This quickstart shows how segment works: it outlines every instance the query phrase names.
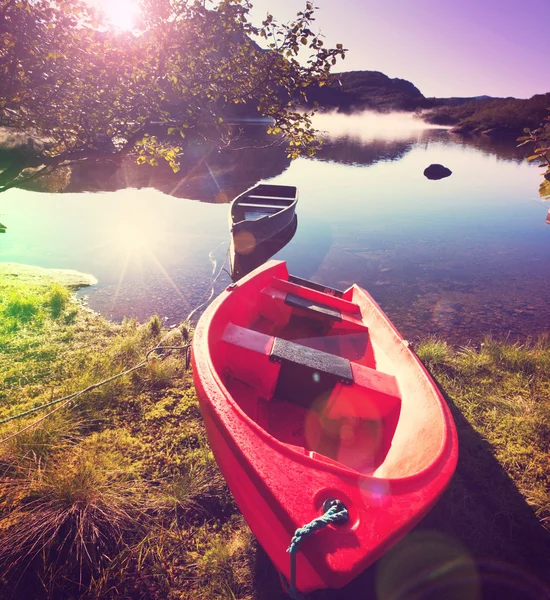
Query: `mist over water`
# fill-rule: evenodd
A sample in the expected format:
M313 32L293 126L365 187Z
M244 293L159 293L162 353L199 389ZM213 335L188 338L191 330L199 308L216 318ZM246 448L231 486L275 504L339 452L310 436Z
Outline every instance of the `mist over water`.
M332 140L342 138L347 138L364 144L371 143L377 140L411 140L420 137L426 132L437 130L445 131L449 128L426 123L416 114L408 112L381 113L372 111L366 111L349 115L333 111L328 113L317 113L313 118L313 126L322 133L322 137Z

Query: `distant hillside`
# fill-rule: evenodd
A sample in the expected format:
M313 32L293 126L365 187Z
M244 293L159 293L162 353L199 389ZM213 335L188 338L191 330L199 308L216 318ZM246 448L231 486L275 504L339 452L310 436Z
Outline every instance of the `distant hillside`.
M513 98L494 98L486 95L470 98L453 97L449 98L427 98L409 81L398 78L390 78L381 72L373 71L352 71L333 74L329 85L321 87L313 86L307 89L308 106L318 104L321 110L335 110L346 113L370 110L385 112L394 111L419 111L428 123L453 127L452 132L463 135L480 134L507 137L517 137L521 135L524 127L536 128L548 113L550 105L550 93L538 95L526 100Z
M545 117L549 115L550 103L550 93L533 96L529 99L503 98L484 98L476 99L460 104L446 104L441 102L422 116L428 122L434 124L454 126L451 132L463 135L482 134L498 137L517 137L521 135L525 127L535 128L539 126Z
M409 111L430 107L431 105L419 90L409 81L397 78L390 78L385 74L375 71L352 71L333 74L330 84L322 87L314 86L307 89L308 104L312 105L316 102L324 109L335 109L341 112L351 112L369 109L384 111L400 110Z

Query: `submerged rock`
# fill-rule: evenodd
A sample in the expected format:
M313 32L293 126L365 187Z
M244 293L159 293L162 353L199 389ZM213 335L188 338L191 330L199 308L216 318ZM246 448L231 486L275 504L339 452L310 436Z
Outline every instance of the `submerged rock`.
M424 176L431 180L438 180L450 176L453 172L445 166L438 164L432 164L424 170Z

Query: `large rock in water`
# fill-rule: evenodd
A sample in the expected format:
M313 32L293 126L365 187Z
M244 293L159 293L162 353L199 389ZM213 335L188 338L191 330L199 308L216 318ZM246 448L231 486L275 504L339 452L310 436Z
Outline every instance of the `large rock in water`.
M453 172L445 166L438 164L432 164L424 170L424 176L431 180L438 180L450 176Z

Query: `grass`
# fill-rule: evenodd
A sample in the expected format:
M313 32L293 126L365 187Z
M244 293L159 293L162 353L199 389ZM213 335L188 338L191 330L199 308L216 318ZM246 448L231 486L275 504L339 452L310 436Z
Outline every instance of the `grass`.
M40 412L0 426L0 440L19 432L0 447L0 598L107 598L280 600L285 597L269 562L257 546L225 486L208 445L189 371L185 372L183 354L174 352L151 359L144 367L83 395L36 425L26 428L45 413ZM419 527L354 584L340 592L321 592L312 598L376 597L400 599L422 597L421 582L437 580L459 570L469 585L489 563L510 571L522 570L548 584L550 505L549 443L550 439L550 342L544 338L523 344L504 344L488 339L479 348L453 348L443 341L426 339L416 351L437 380L450 404L461 439L458 471L445 495ZM0 420L79 390L141 362L149 349L159 344L182 346L191 334L185 325L167 332L158 316L143 325L131 319L119 324L108 322L79 304L55 277L0 277ZM410 565L396 577L394 565L402 561ZM476 598L477 591L467 588L461 597Z
M491 445L498 462L511 477L541 522L550 529L550 472L549 466L550 428L550 339L542 337L537 340L523 343L505 344L488 338L477 348L461 348L453 351L445 342L429 340L420 345L417 350L418 355L428 366L454 405L478 434Z
M143 368L91 391L36 425L25 428L43 416L44 410L0 426L0 439L21 432L0 445L0 589L0 597L87 597L212 598L212 590L222 590L223 597L247 598L251 584L251 573L240 546L230 546L226 553L217 554L215 547L225 547L225 540L249 536L214 461L208 446L189 372L185 372L182 352L153 358ZM165 332L158 316L143 325L131 320L118 324L108 322L78 303L64 285L49 278L15 277L0 278L0 420L84 388L143 361L147 351L160 343L177 347L186 344L190 332L184 327ZM228 571L241 574L228 579ZM210 557L207 564L196 556Z

